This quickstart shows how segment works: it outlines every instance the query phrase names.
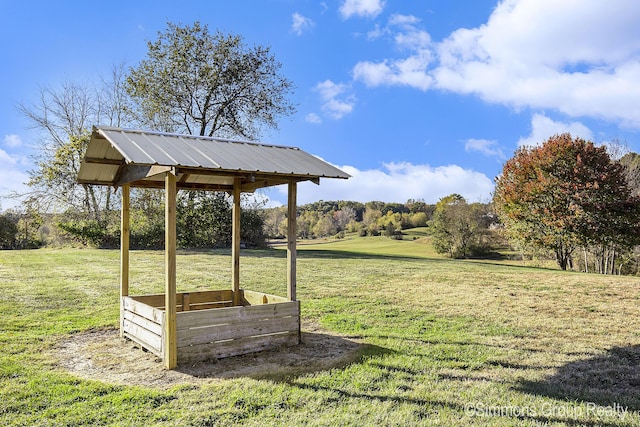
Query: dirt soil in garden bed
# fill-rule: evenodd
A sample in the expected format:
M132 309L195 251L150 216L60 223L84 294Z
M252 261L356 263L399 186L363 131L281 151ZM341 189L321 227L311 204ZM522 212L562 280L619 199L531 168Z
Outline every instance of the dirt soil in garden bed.
M166 370L158 357L142 349L131 341L120 338L118 330L114 329L93 330L71 335L56 345L52 355L58 367L82 378L117 384L167 388L181 384L203 384L224 379L240 377L275 379L342 367L359 360L366 345L352 339L334 334L322 329L318 325L306 323L302 328L302 343L297 346L279 348L246 355L179 365L177 369L171 371Z

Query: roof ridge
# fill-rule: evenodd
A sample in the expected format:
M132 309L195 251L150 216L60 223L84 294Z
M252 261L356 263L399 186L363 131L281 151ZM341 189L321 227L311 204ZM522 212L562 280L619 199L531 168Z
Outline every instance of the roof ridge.
M140 129L124 128L114 126L100 125L95 125L94 129L110 131L119 131L125 133L148 134L162 136L179 137L187 139L189 138L194 139L214 140L214 141L231 143L257 145L267 147L284 148L296 150L300 150L299 147L274 144L257 141L252 141L218 137L212 136L205 136L186 134L184 134Z

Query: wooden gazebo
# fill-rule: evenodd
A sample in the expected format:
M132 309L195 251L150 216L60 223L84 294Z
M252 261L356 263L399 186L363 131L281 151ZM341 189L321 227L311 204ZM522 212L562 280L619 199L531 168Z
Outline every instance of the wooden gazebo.
M348 174L297 148L215 138L123 129L101 126L94 128L78 177L79 183L110 186L122 189L120 292L120 335L132 340L162 358L167 369L174 369L181 360L216 358L248 353L276 346L300 344L300 307L296 297L296 199L298 182L309 181L319 184L320 178L349 178ZM224 191L233 195L232 257L232 284L230 289L185 293L176 293L176 195L178 190L197 190ZM240 194L260 188L288 184L287 298L247 290L240 288ZM129 296L129 192L132 187L165 188L165 294Z

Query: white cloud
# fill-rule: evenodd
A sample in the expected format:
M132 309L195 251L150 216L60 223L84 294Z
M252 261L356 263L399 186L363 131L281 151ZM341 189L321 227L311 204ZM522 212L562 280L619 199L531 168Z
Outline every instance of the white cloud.
M29 179L28 175L20 168L26 163L26 160L12 155L1 149L0 150L0 164L3 166L0 169L0 208L5 209L14 207L20 202L15 199L9 199L6 197L15 192L24 193L28 190L25 184Z
M389 19L389 25L412 26L420 22L420 18L411 15L395 14L391 15Z
M640 70L640 28L637 24L637 18L640 14L640 3L632 0L616 0L604 3L598 0L504 0L497 6L486 24L474 29L461 29L454 32L438 46L440 65L432 73L439 88L461 93L477 94L484 100L519 107L523 106L557 110L573 117L590 116L640 127L640 110L636 101L640 96L640 81L636 78Z
M334 119L339 119L352 112L355 105L355 97L350 93L350 88L348 85L335 83L330 80L326 80L317 84L314 89L319 93L323 103L322 108L326 115Z
M415 24L419 23L419 19L413 16L395 14L390 17L386 30L378 30L376 34L390 33L394 34L394 41L398 48L407 49L412 52L407 58L389 59L377 62L363 61L356 64L353 69L353 80L360 81L371 87L382 85L396 85L413 87L422 90L427 90L433 86L433 79L428 73L428 67L434 58L430 47L432 43L430 35L425 31L418 29Z
M304 16L296 12L292 16L292 24L291 31L297 35L302 35L306 31L310 30L315 24L311 19Z
M425 91L432 87L433 83L433 78L426 73L425 69L431 58L430 52L427 49L405 59L392 61L374 62L363 61L356 64L353 70L353 76L354 80L360 80L370 87L382 85L397 85L413 87Z
M3 144L6 146L10 148L14 148L19 147L22 145L22 141L19 135L14 134L4 135Z
M321 118L318 114L314 113L310 113L305 116L305 121L309 123L316 124L320 124L322 123L322 119Z
M409 199L423 199L428 203L435 203L441 198L453 193L460 194L472 202L489 200L494 187L492 180L482 173L452 165L433 167L426 165L416 165L405 163L385 163L381 169L360 170L351 166L342 166L338 168L352 176L349 180L335 179L322 179L319 186L309 182L301 183L298 187L298 204L305 204L320 200L348 200L366 202L374 200L388 202L404 202ZM280 195L286 195L287 187L279 187Z
M390 85L405 85L421 90L436 89L477 96L485 101L520 108L526 107L541 110L555 110L571 117L588 117L600 119L640 129L640 78L640 26L636 23L640 12L640 3L635 0L614 0L607 2L596 0L503 0L497 5L486 23L476 28L456 30L441 42L434 42L426 31L420 28L420 19L410 15L392 15L384 31L393 35L394 44L404 56L373 61L363 60L353 67L353 78L369 86ZM384 33L378 29L374 34Z
M531 121L531 134L527 137L521 138L518 142L518 146L535 146L540 145L554 135L568 132L574 137L579 137L587 140L594 141L592 131L582 123L578 122L565 122L555 121L541 114L534 114Z
M384 0L344 0L339 9L340 13L344 19L347 19L354 15L365 17L375 17L381 13L384 7Z
M376 24L373 30L371 30L366 33L368 41L369 40L373 40L377 39L383 35L386 34L387 30L382 28L381 28L379 24Z
M479 152L487 156L496 157L502 160L506 158L502 150L498 144L496 140L476 139L468 139L465 143L465 152Z

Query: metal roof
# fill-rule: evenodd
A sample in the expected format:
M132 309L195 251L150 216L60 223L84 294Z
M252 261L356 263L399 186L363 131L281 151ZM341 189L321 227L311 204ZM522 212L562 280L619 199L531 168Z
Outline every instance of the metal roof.
M78 174L78 182L85 184L107 185L116 187L127 184L133 187L163 188L164 184L164 173L170 171L176 174L178 188L191 189L220 190L227 191L233 187L234 178L242 178L242 191L252 191L258 188L283 184L288 182L309 180L319 183L319 178L337 178L348 179L350 175L299 148L217 138L123 129L103 126L94 127L89 144Z

